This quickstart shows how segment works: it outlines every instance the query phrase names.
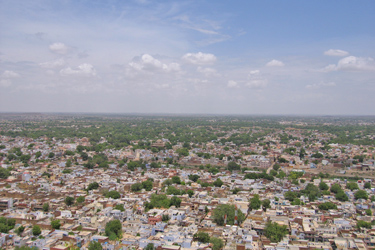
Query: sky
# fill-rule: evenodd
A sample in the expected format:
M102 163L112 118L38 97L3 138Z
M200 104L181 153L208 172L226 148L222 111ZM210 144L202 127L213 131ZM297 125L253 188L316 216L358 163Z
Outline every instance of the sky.
M264 1L242 0L235 1L219 0L178 0L174 1L134 0L47 0L0 0L0 112L78 112L101 113L159 113L192 114L339 115L375 115L375 0L348 1L344 0L329 1L271 0Z

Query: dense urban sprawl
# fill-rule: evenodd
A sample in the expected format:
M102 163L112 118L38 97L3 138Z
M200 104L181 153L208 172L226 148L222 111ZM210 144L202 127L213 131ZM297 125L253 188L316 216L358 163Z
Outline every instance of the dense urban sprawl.
M375 249L375 192L373 180L375 176L375 119L370 117L309 117L219 117L104 116L25 114L3 114L0 118L0 233L0 246L4 249L26 249L33 248L51 250L74 249L140 249L153 250L210 249L268 249Z

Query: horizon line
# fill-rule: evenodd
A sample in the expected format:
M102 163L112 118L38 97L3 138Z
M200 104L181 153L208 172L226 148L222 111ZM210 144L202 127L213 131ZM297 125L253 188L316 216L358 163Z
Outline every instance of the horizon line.
M191 113L157 112L153 113L141 112L90 112L92 111L84 112L41 112L35 111L37 112L5 111L0 111L0 115L9 114L23 115L40 114L47 115L45 114L54 115L60 114L67 115L133 115L150 116L154 115L159 116L215 116L273 116L287 116L310 117L375 117L375 114L296 114L298 113L292 114L261 114L229 113Z

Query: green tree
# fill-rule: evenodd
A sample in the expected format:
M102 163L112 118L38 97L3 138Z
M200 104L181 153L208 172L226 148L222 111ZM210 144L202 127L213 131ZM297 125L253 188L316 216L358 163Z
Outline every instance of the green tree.
M60 220L56 219L58 220L52 220L51 223L51 227L54 229L60 229L61 225Z
M16 220L12 218L8 218L6 224L7 222L8 227L11 229L13 229L15 227L16 221Z
M85 201L85 197L83 196L79 196L79 198L78 196L76 200L77 202L78 203L83 203Z
M285 158L281 157L279 159L278 157L278 162L281 163L288 163L288 162Z
M337 200L342 201L348 201L349 199L348 197L343 190L339 190L336 194L335 197Z
M101 250L103 249L101 243L100 243L96 241L92 241L89 243L88 250Z
M280 242L284 236L288 234L287 226L283 225L282 226L275 222L267 222L264 232L265 236L272 242Z
M232 192L233 194L237 194L238 192L243 191L239 188L237 187L233 189Z
M165 222L169 221L170 219L169 215L167 214L163 214L162 217L162 221Z
M209 168L208 171L209 172L214 175L215 175L219 172L218 168L212 166L212 167Z
M38 250L38 248L36 247L20 246L22 247L17 246L16 245L15 250Z
M285 171L284 173L281 169L276 177L282 179L286 177Z
M10 152L7 156L8 161L12 161L17 159L17 156L11 153Z
M278 171L280 169L280 165L277 163L276 162L273 166L273 170Z
M181 191L173 186L169 186L167 189L166 194L169 195L180 195L181 193Z
M215 237L211 237L210 239L210 243L214 244L213 245L212 250L219 250L223 248L224 247L224 243L222 239Z
M0 223L0 232L3 233L8 233L9 229L9 228L6 224Z
M301 202L299 198L295 198L291 203L291 205L301 205Z
M44 203L42 209L44 212L48 212L49 210L49 203Z
M181 184L181 180L179 176L173 176L172 179L172 183L179 184Z
M15 230L18 236L19 234L19 237L22 233L23 232L24 232L25 227L24 226L20 226Z
M69 196L67 196L64 201L66 202L64 203L68 206L70 206L74 204L74 198Z
M330 189L331 191L332 192L337 194L341 189L342 192L341 186L337 183L336 183L332 185Z
M75 153L73 151L67 150L66 150L64 154L65 155L74 156Z
M301 148L299 154L300 159L303 159L306 154L306 152L304 148Z
M65 169L63 170L62 171L63 174L68 174L72 173L72 169Z
M40 226L36 225L34 225L32 229L32 232L34 236L37 236L41 234L41 230Z
M19 158L21 162L25 164L28 163L29 159L30 161L31 156L29 155L21 155L20 158Z
M195 175L190 175L188 176L189 180L193 181L191 182L195 182L201 177L199 175L193 174Z
M190 189L188 191L187 189L187 194L188 194L190 198L194 195L194 191Z
M186 148L179 148L181 149L177 149L176 152L177 153L178 153L180 157L183 156L188 156L189 154L189 150Z
M105 196L106 198L119 199L121 196L119 192L115 190L112 190L108 192Z
M152 162L150 165L151 168L158 168L159 167L157 163L156 162Z
M277 176L278 172L273 169L270 170L270 175L275 176Z
M8 219L4 217L0 217L0 232L4 233L8 233L8 231L14 228L16 223L16 220L14 219Z
M49 179L51 176L51 174L47 172L43 172L42 177L45 176L47 176Z
M328 186L325 182L321 181L319 185L319 189L322 190L327 190L330 188Z
M80 145L78 145L76 149L78 153L84 152L82 151L86 148L84 146Z
M348 182L346 186L346 188L350 189L352 191L356 189L359 189L358 184L355 182Z
M255 210L260 209L260 208L262 204L261 200L259 199L259 195L257 194L255 194L253 198L250 199L249 206L249 210L252 211L250 210Z
M321 196L321 192L319 188L311 183L310 183L306 185L305 189L301 191L303 194L308 196L309 200L309 201L313 201L317 198Z
M181 201L181 199L175 196L172 197L170 202L171 206L180 207Z
M155 250L154 244L152 243L148 243L146 247L145 246L144 250Z
M324 210L337 209L337 207L334 203L330 202L326 202L321 204L318 206L319 209Z
M371 209L367 209L366 210L365 209L366 215L371 216L372 216L372 212Z
M290 201L292 201L296 198L298 197L297 193L292 191L288 191L284 193L284 198Z
M164 186L169 186L173 184L173 183L171 179L166 179L163 183Z
M133 192L137 192L141 191L143 186L142 185L141 183L135 183L131 185L131 191Z
M99 188L99 184L96 182L92 182L94 183L90 183L87 188L87 190L91 190L98 189Z
M112 220L107 223L105 227L105 233L111 240L115 240L121 238L122 234L122 225L120 221L116 219L117 220Z
M270 204L270 200L268 199L266 199L262 201L262 206L264 211L267 211L265 210L271 208Z
M370 182L367 182L364 184L364 188L369 189L371 188L371 183Z
M71 167L72 163L70 159L69 158L66 162L65 168L66 167L68 168Z
M114 209L121 210L119 211L124 212L125 211L124 206L123 204L116 204L114 208Z
M217 178L213 183L214 186L217 187L221 187L223 185L223 181L219 178Z
M228 225L232 225L234 224L235 212L236 209L234 205L224 204L219 204L213 211L213 221L219 225L219 226L223 226L224 224L224 215L227 215L227 223ZM240 211L242 210L237 209L238 216L238 224L240 224L244 221L245 217L245 215Z
M366 222L362 220L358 220L357 223L356 227L359 228L357 229L364 228L371 229L372 227L372 226L370 222Z
M242 169L241 168L240 165L239 165L236 163L232 161L230 162L229 162L227 166L229 171L238 170Z
M52 152L50 152L48 156L50 158L52 158L56 155Z
M194 233L194 238L200 242L204 243L208 243L210 241L210 237L208 233L204 232L199 232L195 234Z
M362 190L358 190L354 195L355 197L355 199L368 199L368 195L366 191Z
M88 154L86 152L82 152L80 155L83 161L87 161L89 158Z
M310 156L312 157L310 158L323 158L324 157L323 154L319 153L320 152L316 152Z
M146 180L148 181L143 181L142 183L142 187L147 191L151 191L153 187L153 182L150 180Z
M7 169L1 167L0 170L0 179L7 179L10 175L10 171Z
M39 150L37 153L36 151L35 158L37 158L38 160L38 157L39 159L42 154Z

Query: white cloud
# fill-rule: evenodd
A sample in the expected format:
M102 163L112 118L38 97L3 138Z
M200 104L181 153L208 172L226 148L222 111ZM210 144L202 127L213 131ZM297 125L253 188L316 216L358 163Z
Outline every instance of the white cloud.
M268 67L281 67L285 65L282 61L276 60L274 59L272 60L265 65Z
M324 82L320 82L322 83L318 83L304 86L308 89L318 89L324 87L334 87L336 86L335 82L330 82L326 83Z
M336 50L334 49L330 49L326 51L325 50L324 55L333 56L346 56L350 54L346 51L341 50L337 49Z
M165 83L161 84L156 84L156 88L163 89L169 88L169 84Z
M12 85L12 84L11 80L7 79L1 79L0 82L0 86L3 87L8 87Z
M266 87L268 83L267 79L264 78L261 74L259 70L254 70L250 71L250 74L249 74L247 83L244 85L246 86L253 89L261 89Z
M336 65L335 64L331 64L327 66L322 70L325 72L329 72L337 70L336 69Z
M65 61L63 59L59 59L55 61L43 62L45 63L39 63L39 67L40 66L43 68L56 68L61 67L65 65Z
M19 74L13 71L12 71L7 70L3 72L2 77L3 78L8 78L6 79L15 78L19 77Z
M256 75L260 74L260 71L258 70L252 70L252 72L251 70L249 74L252 75Z
M193 64L200 64L198 65L205 64L210 64L214 63L217 59L215 55L207 53L197 52L199 53L188 53L186 54L181 58Z
M217 75L217 71L216 70L212 68L207 68L199 67L198 66L197 71L205 75L206 76L213 76Z
M229 80L227 86L229 88L238 88L239 87L237 82L233 81L234 80Z
M245 85L250 88L257 89L265 88L267 85L267 80L263 79L252 79L245 84Z
M375 66L374 59L370 58L366 58L351 56L343 58L337 63L337 65L332 64L325 67L323 71L327 72L334 71L373 71L375 70Z
M163 63L155 58L148 54L144 54L139 58L129 63L129 66L137 71L146 70L152 71L153 70L161 70L167 72L176 71L180 71L180 65L177 63L173 63L167 64Z
M50 45L49 48L51 52L63 55L68 53L69 47L67 46L63 43L54 43Z
M12 85L12 83L11 79L17 78L21 75L13 71L7 70L6 71L5 70L1 76L0 83L1 88L2 87L8 87Z
M60 70L60 74L64 76L72 75L89 76L96 76L96 71L92 65L90 64L85 63L78 66L77 69L73 69L70 67Z

